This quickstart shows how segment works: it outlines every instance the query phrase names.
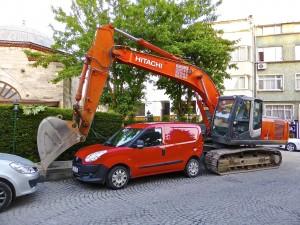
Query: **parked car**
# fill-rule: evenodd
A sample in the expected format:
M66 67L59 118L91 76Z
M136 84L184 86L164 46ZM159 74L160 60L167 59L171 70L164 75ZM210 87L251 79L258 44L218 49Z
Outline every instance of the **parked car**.
M0 153L0 212L7 208L15 198L20 196L29 194L35 192L37 189L37 184L39 177L39 172L38 170L31 161L21 157L14 155L10 154Z
M85 147L79 150L75 155L73 162L73 174L80 181L106 184L110 189L119 189L126 186L130 178L133 178L177 171L184 171L188 177L196 177L199 173L199 158L202 154L203 139L201 133L201 129L199 125L183 123L141 123L128 126L119 131L103 144L97 144Z
M299 151L300 149L300 139L294 138L289 138L288 142L285 146L285 149L289 151Z

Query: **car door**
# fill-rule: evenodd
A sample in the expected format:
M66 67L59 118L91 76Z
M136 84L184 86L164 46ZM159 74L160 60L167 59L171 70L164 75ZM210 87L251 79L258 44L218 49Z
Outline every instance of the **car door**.
M162 136L162 130L161 126L156 128L149 128L143 132L133 145L136 146L137 140L142 140L144 143L144 147L141 148L135 147L135 152L133 158L135 170L132 175L135 176L140 176L158 173L162 171L163 169L164 157L165 153L164 148Z

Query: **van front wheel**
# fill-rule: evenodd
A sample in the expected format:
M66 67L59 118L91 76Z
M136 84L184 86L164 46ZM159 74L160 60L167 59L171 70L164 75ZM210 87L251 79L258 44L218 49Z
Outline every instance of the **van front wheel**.
M124 188L127 184L129 180L129 174L128 169L122 166L114 166L109 172L107 176L107 178L106 185L110 188L115 190L118 189Z
M195 159L196 158L191 158L187 163L184 171L186 176L191 178L195 177L199 174L200 170L200 164L199 160Z

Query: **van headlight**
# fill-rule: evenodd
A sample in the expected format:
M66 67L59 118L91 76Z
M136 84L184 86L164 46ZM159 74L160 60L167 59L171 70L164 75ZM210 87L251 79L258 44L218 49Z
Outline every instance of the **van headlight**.
M32 174L38 171L33 167L28 165L27 165L17 162L13 162L9 164L11 168L12 168L18 172L24 174Z
M99 151L89 154L87 157L86 155L85 162L91 162L95 161L100 158L100 157L106 153L107 153L107 150L101 150L103 151Z

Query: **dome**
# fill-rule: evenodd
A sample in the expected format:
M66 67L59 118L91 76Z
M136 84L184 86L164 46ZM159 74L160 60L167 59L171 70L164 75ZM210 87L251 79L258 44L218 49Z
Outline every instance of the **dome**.
M29 28L25 26L0 26L0 40L3 41L7 41L26 42L31 42L45 47L49 47L51 46L53 42L52 40L41 33L33 29Z

